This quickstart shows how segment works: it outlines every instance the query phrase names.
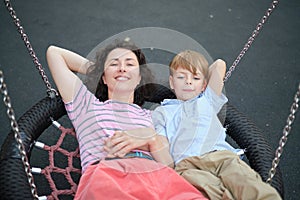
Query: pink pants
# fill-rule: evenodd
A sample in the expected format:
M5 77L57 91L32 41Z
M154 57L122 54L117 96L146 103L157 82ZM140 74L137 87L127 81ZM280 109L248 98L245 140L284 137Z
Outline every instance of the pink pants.
M131 158L129 159L117 159L108 161L104 160L98 164L89 166L81 177L75 199L89 200L98 199L102 199L117 200L121 199L132 200L144 199L159 200L194 200L207 199L195 188L180 176L172 169L154 161L141 158Z

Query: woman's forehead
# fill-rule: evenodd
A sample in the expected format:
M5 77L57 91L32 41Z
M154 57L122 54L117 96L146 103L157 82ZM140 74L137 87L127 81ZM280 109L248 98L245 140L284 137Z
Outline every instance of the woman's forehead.
M118 60L123 58L128 59L128 58L131 59L137 60L137 58L135 54L130 50L122 48L117 48L113 50L108 54L107 59L108 60Z

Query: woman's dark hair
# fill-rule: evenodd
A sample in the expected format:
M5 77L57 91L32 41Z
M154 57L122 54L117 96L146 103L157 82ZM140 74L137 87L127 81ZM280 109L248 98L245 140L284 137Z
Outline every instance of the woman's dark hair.
M144 103L145 99L149 98L152 89L153 92L153 88L149 87L149 83L153 83L153 76L150 70L146 64L146 60L145 56L141 50L134 43L130 41L120 40L115 40L114 42L104 48L100 49L96 54L96 59L95 63L88 68L87 74L86 85L91 88L96 88L95 95L100 101L104 101L108 100L108 90L107 85L103 82L102 78L104 74L104 64L106 60L109 53L113 50L117 48L121 48L130 50L136 55L139 65L141 77L140 83L135 90L134 95L134 103L140 106ZM94 84L97 83L97 85Z

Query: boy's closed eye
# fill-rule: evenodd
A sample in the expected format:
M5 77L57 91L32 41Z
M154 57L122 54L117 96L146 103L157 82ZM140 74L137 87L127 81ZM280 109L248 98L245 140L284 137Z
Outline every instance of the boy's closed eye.
M182 76L178 76L175 78L180 79L184 79L186 77Z

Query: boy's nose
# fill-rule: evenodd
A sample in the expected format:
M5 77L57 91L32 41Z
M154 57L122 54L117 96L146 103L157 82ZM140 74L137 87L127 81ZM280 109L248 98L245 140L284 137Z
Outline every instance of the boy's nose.
M189 77L186 78L186 83L187 85L191 85L192 83L192 79Z

